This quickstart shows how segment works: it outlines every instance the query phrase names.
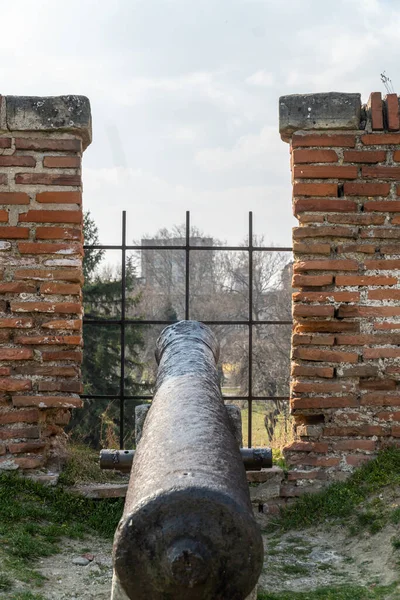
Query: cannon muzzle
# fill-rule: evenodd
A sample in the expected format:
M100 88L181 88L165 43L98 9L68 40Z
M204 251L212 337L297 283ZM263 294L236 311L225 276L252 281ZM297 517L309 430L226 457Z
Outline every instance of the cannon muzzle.
M128 599L136 600L244 600L256 585L263 564L263 545L260 531L253 515L243 462L220 391L216 366L218 358L218 343L209 328L197 322L185 321L167 327L158 339L156 356L159 365L154 398L144 425L143 433L134 455L130 481L123 515L116 532L114 543L114 580Z

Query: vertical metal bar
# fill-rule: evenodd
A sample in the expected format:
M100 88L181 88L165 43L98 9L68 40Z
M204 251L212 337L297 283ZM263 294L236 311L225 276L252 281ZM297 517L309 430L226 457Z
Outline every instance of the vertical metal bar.
M189 320L190 309L189 306L190 296L189 292L190 282L190 211L186 211L186 233L185 256L185 320Z
M121 262L121 315L120 338L120 344L121 348L120 353L120 422L120 449L123 449L124 443L124 412L125 390L125 331L126 309L126 211L122 211L122 239Z
M252 374L253 366L253 214L251 210L249 213L249 230L248 239L249 261L249 291L248 295L249 303L249 321L248 325L249 329L248 346L248 448L252 447L252 411L253 389L253 372Z

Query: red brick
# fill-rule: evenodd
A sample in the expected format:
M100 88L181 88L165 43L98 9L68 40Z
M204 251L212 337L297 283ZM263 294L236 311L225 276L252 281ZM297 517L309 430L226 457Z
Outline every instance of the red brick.
M354 440L346 440L334 442L332 446L333 451L376 451L376 442L372 440L362 440L356 439Z
M320 409L339 408L358 407L359 405L358 399L354 396L330 396L328 397L313 397L291 398L291 410L306 409Z
M375 379L373 380L369 379L365 380L361 379L359 385L360 390L381 391L391 391L395 390L397 386L396 381L388 379Z
M327 197L325 196L338 197L338 185L334 183L295 183L293 187L293 196L316 196Z
M383 106L381 94L380 92L372 92L368 101L367 107L370 113L370 117L372 122L372 130L383 130Z
M46 302L25 302L11 301L11 311L16 312L33 312L56 313L73 313L80 314L82 311L82 307L80 303L70 303L72 302L59 303L50 301Z
M379 289L377 290L368 290L368 299L375 300L400 300L400 289L393 289L389 290L385 289Z
M0 391L23 391L32 389L32 384L31 380L24 379L0 378Z
M396 162L400 162L400 152L399 150L395 150L397 151L394 151L393 156L393 160Z
M400 216L396 215L398 216L396 216L391 219L391 223L394 225L399 225L400 223Z
M292 455L289 461L288 460L289 464L300 464L304 466L312 466L331 467L340 465L341 460L340 458L332 457L316 457L300 455ZM308 493L310 488L308 485L301 489L301 493ZM281 489L281 496L282 494L282 487Z
M355 136L350 134L303 134L295 133L292 138L292 144L293 148L302 147L355 147Z
M15 138L15 145L16 149L21 150L48 151L77 152L78 154L82 149L81 139L74 139L36 138Z
M0 167L36 167L36 159L31 156L24 156L6 155L8 156L2 155L4 156L0 156Z
M82 204L82 196L81 192L73 192L69 191L67 192L43 192L37 193L36 198L37 202L41 203L64 204Z
M367 163L375 163L384 162L386 159L386 152L382 150L383 151L361 151L354 150L350 151L344 151L344 162Z
M345 195L358 196L387 196L390 192L390 184L386 183L363 183L345 182L344 185L344 191Z
M11 373L11 368L9 367L0 367L0 376L9 376Z
M312 321L304 321L295 323L294 331L299 332L321 332L332 332L355 331L359 331L360 326L358 322L330 321L323 320L323 321L314 320Z
M294 242L293 247L293 251L298 254L302 253L305 254L318 254L329 255L331 251L331 247L330 244L324 244L320 243L315 244L296 242Z
M40 467L44 466L45 462L45 458L42 456L28 456L24 457L14 458L13 462L17 464L19 468L23 470L40 468Z
M59 351L50 351L42 352L42 359L45 361L54 361L63 360L67 361L71 360L77 363L82 363L82 352L78 351L66 350L61 350Z
M332 163L337 161L338 157L337 153L333 150L294 150L293 155L293 164L306 163Z
M288 481L307 480L326 480L327 476L326 472L318 470L314 470L302 471L296 470L298 471L288 471Z
M15 175L15 180L16 184L31 185L43 185L66 186L81 186L81 179L80 175L39 173L20 173Z
M393 421L397 422L400 421L400 412L398 411L381 411L373 416L378 419L386 422L389 421Z
M0 424L26 423L37 423L39 420L39 411L36 409L32 410L19 411L1 412L0 415Z
M319 226L317 227L297 227L293 228L293 236L294 240L298 239L311 238L321 237L350 238L355 238L359 235L356 229L348 227L326 226Z
M364 145L400 145L400 134L393 134L389 133L385 134L383 133L381 134L366 134L361 136L361 140Z
M22 222L54 223L71 223L82 224L82 211L64 210L59 211L55 210L30 210L26 213L19 215L19 221Z
M291 377L300 377L333 378L334 376L334 367L307 366L292 364L291 371Z
M359 263L357 261L348 259L333 259L329 260L325 259L326 260L318 260L298 261L294 263L293 268L295 273L304 271L317 270L325 271L329 270L340 271L358 271L359 267Z
M5 282L7 283L0 283L0 294L12 293L16 294L27 293L36 293L37 290L35 285L31 283Z
M400 344L400 334L378 334L373 334L345 335L345 334L336 336L336 343L339 345L351 345L382 344L391 344L395 345Z
M81 269L35 269L17 269L14 274L15 279L54 280L67 281L83 283L83 275Z
M74 255L76 254L83 255L83 245L71 242L67 243L26 242L18 242L18 249L21 254L41 254Z
M29 453L38 451L46 447L46 443L42 441L35 441L37 442L32 442L12 443L8 444L8 451L13 454L24 453Z
M58 239L75 240L82 241L82 232L78 229L58 227L54 226L55 227L37 227L35 235L36 239Z
M385 260L365 260L365 266L367 270L400 270L400 260L387 259Z
M335 341L335 337L332 335L318 335L320 334L314 335L300 334L294 333L292 337L292 346L303 345L318 345L329 346L334 345Z
M22 329L34 327L33 326L33 320L30 318L0 318L0 328L24 328Z
M346 179L356 179L358 175L358 167L354 166L349 166L337 165L333 166L315 165L310 166L306 165L307 166L295 166L293 170L295 179L301 178L310 179L314 178L319 179L329 179L333 178Z
M73 366L37 366L37 364L26 364L20 367L13 367L14 374L35 375L47 377L75 377L80 376L80 371L79 367Z
M364 358L368 359L383 358L396 358L400 357L400 348L364 348L363 353ZM398 313L400 315L400 307Z
M6 174L0 174L0 185L6 185L8 180Z
M6 348L2 347L4 348L0 348L0 360L28 360L33 359L33 350L26 348Z
M17 204L20 205L26 205L30 203L30 199L28 194L24 193L14 192L0 192L0 204L4 204L13 205Z
M337 363L343 362L354 363L358 362L358 354L353 352L334 351L330 350L325 350L310 348L304 348L298 347L293 350L293 358L296 358L304 360L317 361L323 361Z
M361 396L361 402L360 400L362 406L400 406L400 394L395 394L376 392L369 392Z
M298 275L294 274L292 283L293 287L306 287L310 286L315 287L319 287L329 285L333 283L333 275Z
M346 224L355 225L383 225L385 222L385 215L369 214L359 213L355 214L344 213L340 214L328 214L325 219L330 223Z
M350 245L337 246L337 254L355 253L368 254L375 254L376 250L376 246L368 244L348 244Z
M386 306L381 307L373 306L364 306L344 305L339 307L338 312L339 318L369 317L376 317L395 316L400 315L400 307Z
M324 215L318 214L312 213L314 214L309 214L299 213L296 217L299 222L299 223L303 224L304 223L323 223L325 219Z
M32 426L33 427L13 428L0 429L0 440L17 439L22 439L24 438L31 439L40 438L40 431L38 427ZM7 413L10 414L18 414L14 412L15 413Z
M77 319L75 320L60 320L56 319L58 320L53 320L42 323L42 328L47 329L55 329L64 330L62 329L71 330L82 330L82 320Z
M294 215L304 212L314 211L319 212L356 212L358 208L356 202L339 199L311 198L299 198L294 200L293 211Z
M295 292L292 296L293 302L322 302L326 301L335 302L358 302L360 299L360 294L357 292L314 292L309 291L305 292Z
M38 392L67 392L79 394L83 392L83 387L80 381L38 381Z
M40 293L45 294L68 295L81 295L81 287L79 284L75 284L55 283L49 282L51 283L45 283L41 284L40 289Z
M15 407L27 407L36 406L40 408L80 408L83 406L83 402L80 398L76 398L71 396L51 396L38 395L34 396L13 396L12 400Z
M11 148L11 138L6 138L0 137L0 148Z
M50 345L82 345L82 340L81 336L76 335L60 336L53 336L45 335L43 336L17 336L15 339L15 343L25 345L39 345L43 344Z
M4 226L0 226L0 239L28 239L30 231L29 228L24 227Z
M346 462L348 465L358 467L377 457L374 455L347 455L346 458Z
M391 429L391 435L394 437L400 437L400 426L392 426Z
M395 285L398 283L398 279L395 277L383 276L347 275L335 275L335 282L337 286L378 286Z
M388 131L396 131L400 129L399 112L399 102L397 94L388 94L385 99L387 120L388 124Z
M317 317L320 316L333 317L335 309L334 306L324 305L300 305L298 304L293 307L293 316L298 317L309 316L313 316Z
M0 210L0 222L7 223L8 221L8 212L5 210Z
M389 434L388 430L381 426L367 425L355 425L350 427L325 427L324 432L324 436L329 437L344 437L363 436L368 437L385 435Z
M383 245L379 245L379 253L381 254L394 255L399 255L400 253L400 243L393 243L391 244Z
M368 178L388 179L392 179L396 180L400 179L400 166L375 166L373 167L362 167L362 176Z
M285 452L312 452L326 454L329 450L329 446L327 443L315 442L294 442L289 445L285 447Z
M371 201L364 203L364 210L367 212L375 211L378 212L400 212L400 201Z
M377 330L393 330L400 329L400 323L396 323L385 322L381 323L374 323L374 329Z
M291 392L294 394L311 394L315 393L324 394L347 392L351 392L354 388L353 384L345 383L341 381L327 382L318 382L314 381L310 382L294 381L291 386Z
M43 166L46 168L74 168L72 169L80 168L81 163L80 162L80 157L76 156L46 156L43 160Z

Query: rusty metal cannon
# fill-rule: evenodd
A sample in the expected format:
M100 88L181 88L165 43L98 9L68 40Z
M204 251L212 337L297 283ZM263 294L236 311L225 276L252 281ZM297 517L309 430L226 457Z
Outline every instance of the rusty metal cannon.
M220 391L216 366L218 358L218 343L209 328L195 321L183 321L165 328L158 340L156 354L159 366L154 397L133 461L130 481L123 515L115 535L113 553L114 557L113 600L245 600L256 585L263 564L263 547L261 534L253 516L243 462Z

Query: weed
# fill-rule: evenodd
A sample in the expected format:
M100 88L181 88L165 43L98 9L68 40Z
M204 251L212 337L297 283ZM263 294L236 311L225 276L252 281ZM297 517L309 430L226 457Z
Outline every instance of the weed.
M112 482L110 481L124 482L128 482L128 476L117 472L106 470L101 470L99 464L99 453L91 448L82 444L73 443L68 446L68 457L67 464L59 479L61 484L70 486L85 482Z
M259 591L257 596L257 600L373 600L384 599L389 593L394 591L396 584L390 586L369 588L358 586L352 586L326 587L311 591L299 592L288 591L286 592L270 593Z
M13 581L4 573L0 573L0 591L7 591L12 588L13 584Z
M395 536L391 538L391 543L394 549L396 550L400 549L400 538Z
M282 565L281 570L283 572L289 575L308 575L309 573L309 568L305 566L297 564L285 564L287 565Z

